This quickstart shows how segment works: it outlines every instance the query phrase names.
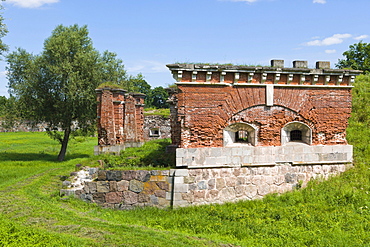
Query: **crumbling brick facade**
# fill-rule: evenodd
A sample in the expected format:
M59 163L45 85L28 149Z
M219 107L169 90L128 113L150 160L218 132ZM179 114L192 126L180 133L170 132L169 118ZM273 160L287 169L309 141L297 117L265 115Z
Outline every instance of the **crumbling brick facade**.
M225 146L225 129L237 123L244 123L254 129L256 137L253 146L279 146L284 144L284 127L291 123L300 124L307 127L310 137L306 144L315 145L326 145L347 144L345 132L351 112L351 88L355 77L361 71L330 69L330 62L317 62L315 69L308 69L306 61L295 61L292 68L283 68L283 60L271 60L271 67L230 66L216 65L188 64L175 64L167 65L177 82L178 89L171 94L172 108L172 143L180 148L221 147Z
M100 88L96 90L97 94L98 108L97 107L98 123L98 146L95 147L95 153L97 154L106 152L119 154L120 151L125 149L125 147L134 146L140 146L144 141L143 133L144 117L143 113L144 101L144 94L132 93L127 93L127 90L112 88Z

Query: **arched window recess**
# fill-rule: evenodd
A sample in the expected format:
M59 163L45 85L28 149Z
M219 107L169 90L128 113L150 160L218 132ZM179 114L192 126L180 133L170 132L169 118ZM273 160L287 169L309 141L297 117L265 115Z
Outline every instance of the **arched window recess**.
M246 123L235 123L230 125L224 129L224 146L246 145L251 145L255 146L257 143L257 128L250 124Z
M312 131L310 127L304 123L296 121L297 122L291 122L287 124L282 128L281 133L281 144L284 145L291 142L297 142L304 143L310 145L311 145L312 141Z

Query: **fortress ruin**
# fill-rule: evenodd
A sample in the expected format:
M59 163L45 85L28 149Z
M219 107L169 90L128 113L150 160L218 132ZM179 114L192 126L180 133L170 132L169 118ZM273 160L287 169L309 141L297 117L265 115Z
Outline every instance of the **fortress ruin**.
M346 130L351 111L351 90L355 78L362 71L353 70L331 69L329 62L317 62L314 69L308 68L306 61L293 61L293 68L284 68L284 60L272 60L270 67L194 64L171 64L167 65L176 81L177 89L170 89L171 131L172 146L168 149L176 151L176 168L165 171L96 171L97 181L86 183L84 187L75 194L81 198L108 207L124 209L139 206L183 206L225 202L229 201L258 199L270 193L283 193L305 184L312 179L324 178L344 172L347 168L352 166L353 148L346 141ZM122 90L98 89L99 145L97 151L119 152L123 146L142 142L143 95L128 94Z

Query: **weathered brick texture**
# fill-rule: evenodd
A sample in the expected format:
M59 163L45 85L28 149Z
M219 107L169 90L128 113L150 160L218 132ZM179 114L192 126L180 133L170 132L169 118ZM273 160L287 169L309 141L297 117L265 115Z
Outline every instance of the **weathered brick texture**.
M223 145L223 129L232 123L241 122L252 123L259 126L259 145L280 145L280 131L288 122L299 121L311 127L313 131L313 144L346 144L346 140L335 138L339 135L344 136L351 110L351 90L347 88L275 88L274 107L265 107L265 89L261 87L236 87L207 85L203 87L190 85L179 85L178 108L177 124L181 127L181 136L174 141L182 147L195 147L208 146L219 147ZM319 140L317 133L321 133L326 137ZM175 129L175 136L179 135L179 130Z
M143 113L144 101L144 94L138 94L128 93L124 89L102 88L96 90L97 94L98 108L97 107L98 121L98 146L109 146L124 145L128 143L138 143L144 141L143 133L144 117Z
M185 64L168 65L177 81L178 90L171 93L172 141L174 145L183 148L212 147L220 147L224 145L224 129L234 123L246 123L257 127L257 146L281 146L281 131L283 127L292 122L299 122L308 126L312 131L312 145L322 144L326 145L347 144L345 131L351 111L351 84L356 76L361 71L324 69L257 67L235 66L216 66ZM271 85L272 89L269 93L267 85ZM300 66L307 64L299 61ZM321 62L320 66L328 64Z

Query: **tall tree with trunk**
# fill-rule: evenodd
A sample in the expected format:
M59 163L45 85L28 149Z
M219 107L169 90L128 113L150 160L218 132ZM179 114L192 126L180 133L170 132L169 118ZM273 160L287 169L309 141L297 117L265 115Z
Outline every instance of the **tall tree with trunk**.
M68 27L59 24L53 31L51 36L45 40L43 50L40 55L33 55L22 49L18 49L7 56L7 65L10 94L15 97L18 107L17 111L23 118L37 122L44 122L48 124L48 133L50 137L59 141L61 145L58 160L62 161L65 157L69 140L72 132L76 130L73 126L75 122L82 131L94 124L96 117L96 100L95 89L102 83L111 81L124 87L127 82L126 73L121 60L116 58L116 54L107 51L101 54L94 48L86 26L73 25Z

